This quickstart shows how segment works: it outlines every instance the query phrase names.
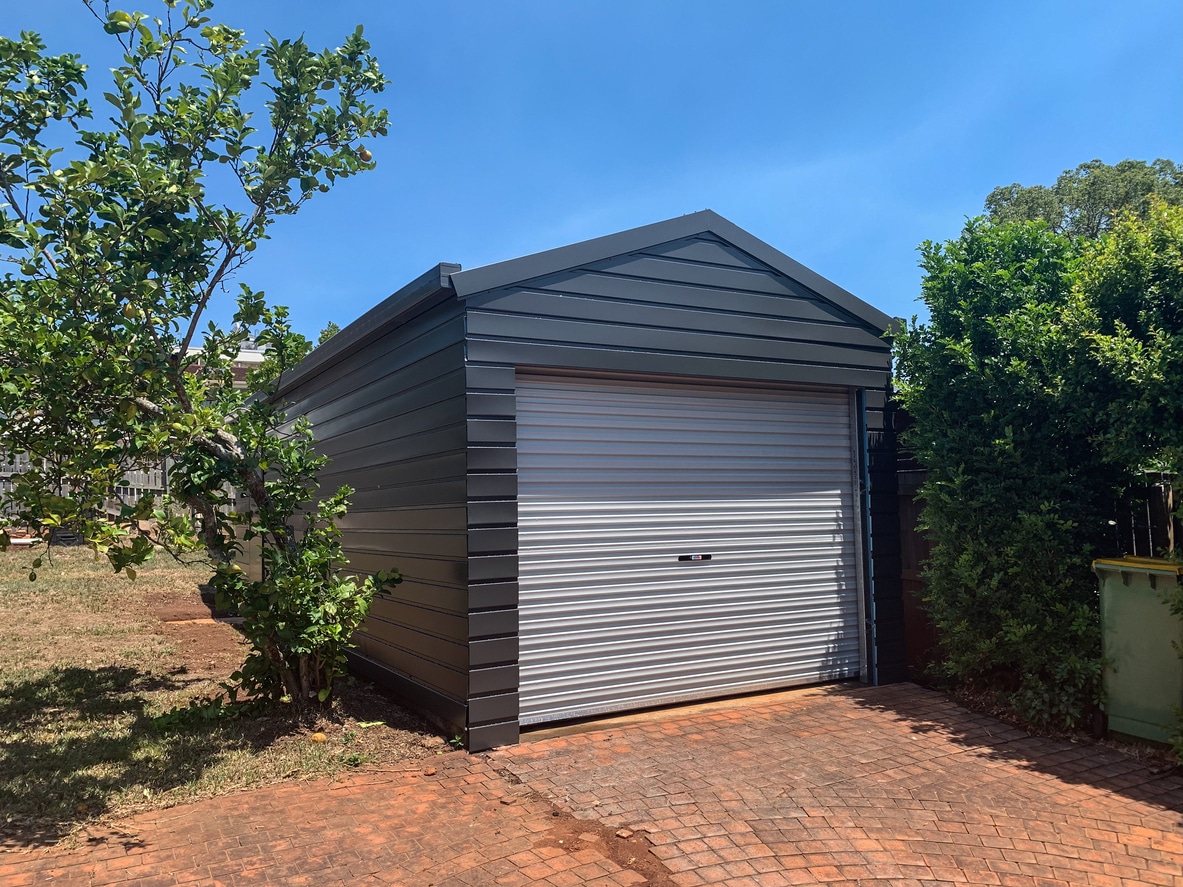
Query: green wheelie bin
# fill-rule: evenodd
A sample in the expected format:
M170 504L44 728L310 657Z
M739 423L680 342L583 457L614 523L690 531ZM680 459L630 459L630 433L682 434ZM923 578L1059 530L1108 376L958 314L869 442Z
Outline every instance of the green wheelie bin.
M1110 730L1158 742L1168 742L1177 724L1176 708L1183 705L1183 618L1172 613L1166 596L1177 591L1183 564L1155 558L1126 557L1119 559L1098 559L1092 563L1100 582L1100 606L1103 646L1107 664L1104 674L1104 684L1107 700L1104 706Z

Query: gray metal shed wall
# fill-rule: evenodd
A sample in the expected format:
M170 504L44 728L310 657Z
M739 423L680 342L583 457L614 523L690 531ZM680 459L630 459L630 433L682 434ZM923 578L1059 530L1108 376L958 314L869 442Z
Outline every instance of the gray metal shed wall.
M468 455L468 517L470 629L470 692L468 702L468 748L481 749L518 741L518 592L517 477L515 367L467 364L466 371L469 446Z
M469 700L469 746L474 749L515 742L518 738L517 591L515 368L524 367L827 385L871 389L867 412L869 439L883 426L883 394L890 367L890 348L872 328L740 250L707 233L467 297L466 340L469 446L470 619L473 623L471 690ZM889 551L893 537L898 562L898 525L885 514L872 523L870 569L884 578L874 585L885 615L892 611ZM871 511L881 507L887 480L871 470ZM893 629L886 626L875 637L879 645L890 639ZM868 451L878 454L884 442L874 436Z
M835 386L865 390L868 527L867 571L873 581L875 623L867 633L878 680L893 680L902 639L894 469L894 436L883 398L891 354L878 332L886 317L709 212L470 272L442 264L411 283L310 355L280 393L312 421L319 448L333 460L321 480L327 490L345 482L357 489L352 510L343 523L346 551L359 572L397 566L406 581L375 601L354 667L383 681L455 727L467 727L469 747L475 750L518 740L518 587L516 369L526 368ZM668 230L676 239L654 246L641 246L654 230ZM706 222L730 232L728 240L697 230ZM623 253L605 259L608 240Z
M468 570L466 532L466 382L463 363L464 316L462 306L448 292L423 302L391 330L376 335L282 391L294 415L306 415L312 423L317 449L332 460L320 478L325 493L347 484L356 489L348 515L341 522L344 549L352 568L362 573L397 567L404 581L374 600L364 631L358 634L354 667L387 683L458 729L464 728L469 666Z
M890 349L874 330L768 266L709 235L698 235L468 297L468 361L475 363L532 365L865 387L883 387L890 364Z

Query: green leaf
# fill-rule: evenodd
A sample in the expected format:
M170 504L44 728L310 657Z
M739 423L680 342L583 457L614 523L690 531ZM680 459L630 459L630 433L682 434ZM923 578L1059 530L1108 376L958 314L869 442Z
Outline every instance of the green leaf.
M103 29L110 34L118 34L130 32L134 26L134 22L131 15L123 11L116 10L110 13Z

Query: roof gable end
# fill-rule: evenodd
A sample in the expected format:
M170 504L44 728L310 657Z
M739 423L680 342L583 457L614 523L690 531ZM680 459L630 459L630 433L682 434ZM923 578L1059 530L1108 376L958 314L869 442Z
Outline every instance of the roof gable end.
M687 284L717 282L718 287L792 298L811 298L832 307L858 324L881 334L893 325L890 317L710 210L703 211L507 261L451 274L451 283L458 296L465 299L486 292L578 270L630 275L644 275L649 264L663 262L663 277L675 280L682 276Z

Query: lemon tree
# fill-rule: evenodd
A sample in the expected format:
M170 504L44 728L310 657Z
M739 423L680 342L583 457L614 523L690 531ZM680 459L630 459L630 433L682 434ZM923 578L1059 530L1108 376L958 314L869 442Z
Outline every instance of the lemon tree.
M243 32L210 19L211 0L164 0L154 14L123 11L89 0L85 8L122 48L122 61L96 86L78 55L51 55L35 32L0 38L0 256L7 270L0 285L0 449L22 461L2 510L38 532L60 527L81 536L117 570L130 574L159 547L209 552L218 591L244 614L254 650L238 679L252 693L324 699L341 667L342 651L378 585L395 577L344 577L335 521L347 508L348 489L319 500L315 476L325 461L314 454L307 424L291 427L272 385L248 405L233 384L231 361L248 337L271 346L277 374L294 358L287 315L242 281L250 259L279 217L296 213L340 181L374 168L366 142L387 132L387 113L372 102L387 85L360 27L337 47L315 52L301 39L250 44ZM112 513L111 500L127 472L161 464L170 459L170 502L140 496ZM262 545L265 580L249 581L233 561L244 540ZM224 327L209 321L218 298L233 299L233 321ZM236 507L235 490L249 505Z

